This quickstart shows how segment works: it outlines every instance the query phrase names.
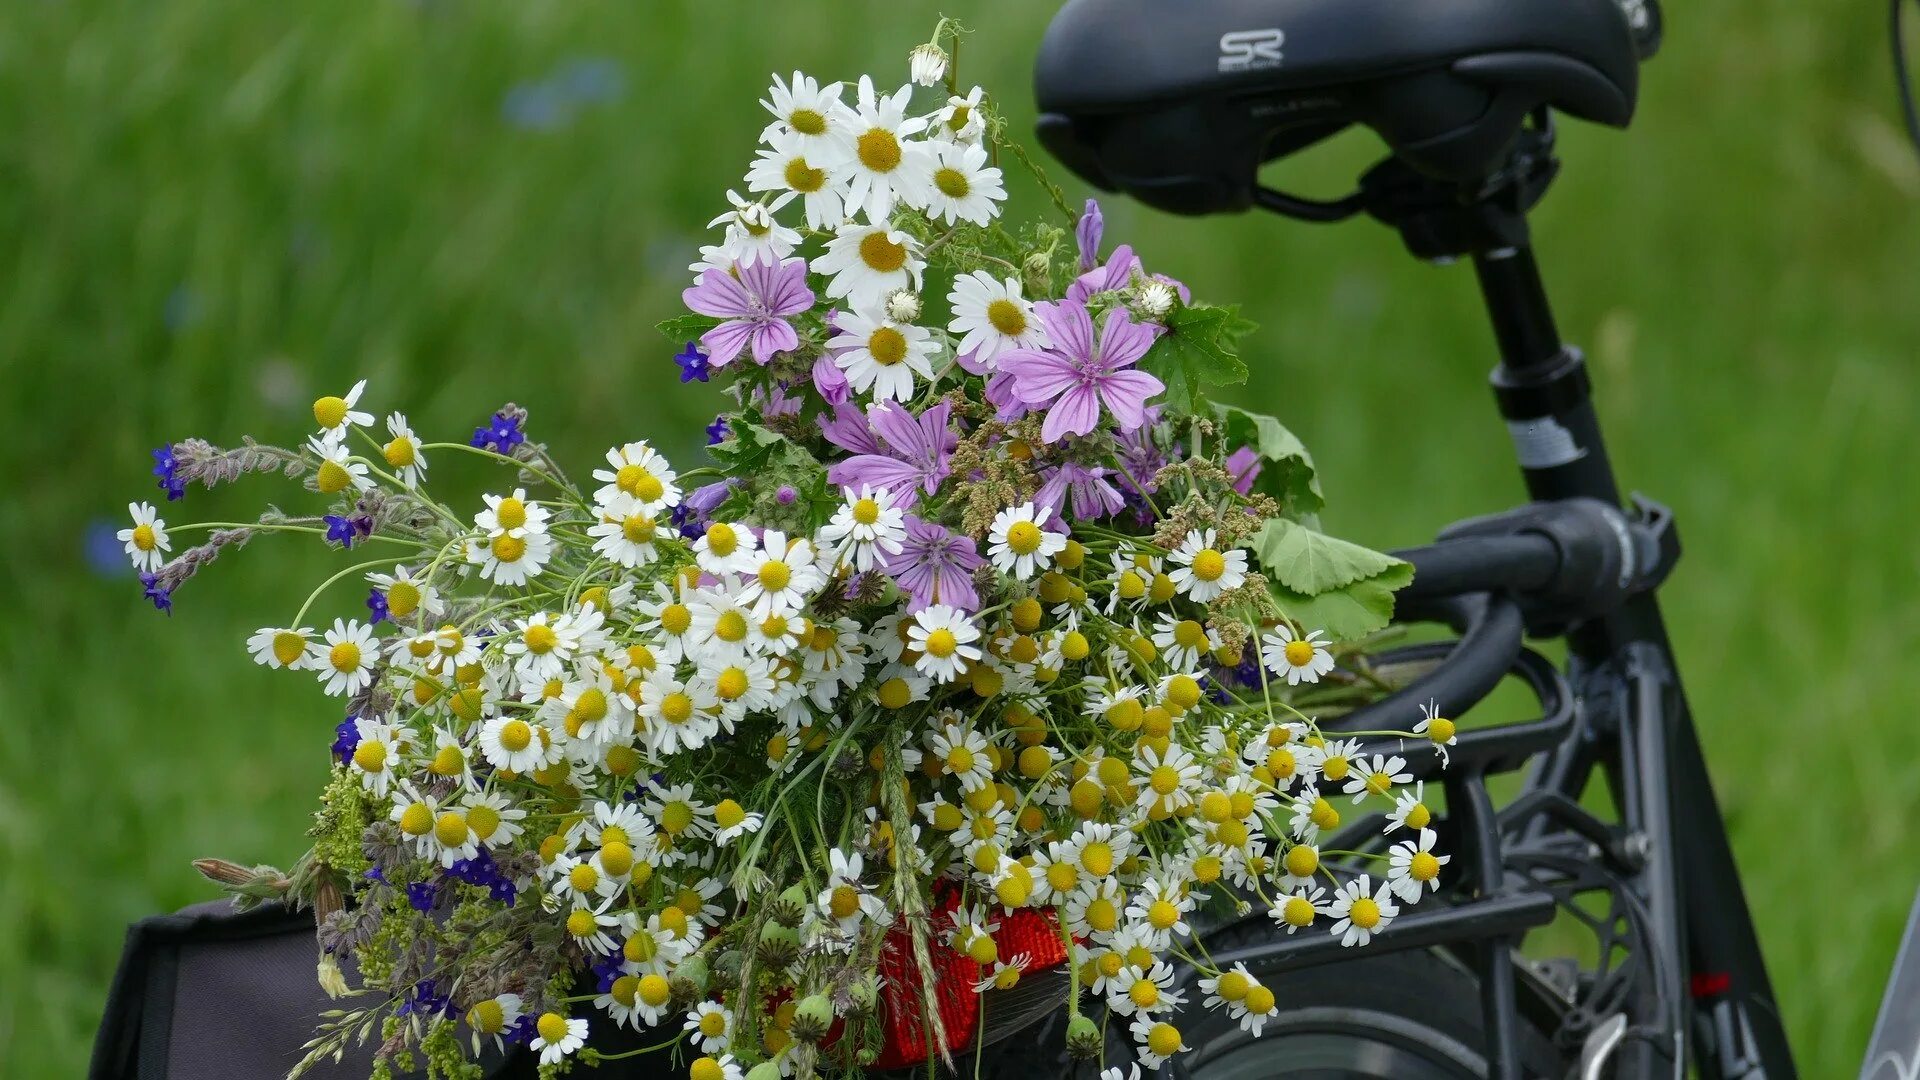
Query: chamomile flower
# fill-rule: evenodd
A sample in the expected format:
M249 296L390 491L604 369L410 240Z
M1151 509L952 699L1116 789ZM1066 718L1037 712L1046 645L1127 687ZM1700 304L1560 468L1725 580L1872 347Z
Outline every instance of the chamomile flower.
M728 659L746 655L754 614L743 598L743 588L737 584L697 589L690 599L691 625L688 642L694 651L691 658L702 661L709 658ZM758 564L758 559L750 552L746 556Z
M1028 953L1019 953L1006 960L996 961L989 972L974 984L973 988L976 993L983 993L989 990L1010 990L1019 984L1020 978L1032 964L1032 956Z
M344 441L328 442L312 437L307 447L317 458L312 476L315 490L324 495L337 495L349 490L364 491L373 486L367 463L353 458Z
M545 532L551 511L527 500L524 489L515 488L511 495L503 496L489 493L482 496L488 508L476 514L474 520L476 529L489 539L504 536L516 539L525 539L531 535Z
M1352 802L1358 804L1370 795L1387 796L1392 792L1394 785L1411 782L1413 776L1405 771L1406 763L1403 757L1376 755L1369 761L1363 758L1357 759L1342 791L1353 796Z
M919 289L925 263L919 252L919 242L906 233L890 229L883 223L842 229L811 266L812 271L832 276L826 289L828 299L843 299L854 308L880 311L887 294L902 288Z
M527 817L527 811L511 802L496 790L470 792L463 801L462 806L468 824L478 844L490 848L500 847L511 843L524 832L524 827L519 823Z
M466 1021L473 1034L472 1045L477 1056L483 1040L491 1040L497 1052L504 1049L504 1038L517 1024L523 1012L523 1002L518 994L506 993L477 1002L467 1013Z
M914 665L915 669L941 683L952 682L982 657L981 649L973 643L980 639L981 633L960 610L944 604L934 604L917 611L908 630L913 649L920 654Z
M665 756L702 746L719 731L715 715L719 703L710 684L702 681L683 682L667 667L649 673L645 680L639 712L648 742L655 754Z
M285 670L300 670L311 666L314 659L308 648L315 632L311 627L287 628L269 628L258 629L248 640L247 646L255 662L267 667Z
M718 704L717 718L721 729L729 733L748 713L768 709L773 705L776 686L772 663L767 657L741 654L732 656L710 655L702 660L696 681L709 687Z
M1261 652L1263 665L1276 676L1284 676L1290 686L1316 682L1335 667L1335 662L1321 631L1315 630L1298 637L1287 623L1281 622L1263 637Z
M621 494L599 506L600 521L588 529L588 534L596 538L592 550L625 568L632 569L649 565L660 557L655 543L659 525L654 514L646 511L635 498Z
M1331 928L1332 935L1339 938L1345 947L1367 944L1373 935L1384 931L1400 911L1392 901L1393 891L1388 882L1382 882L1377 890L1373 889L1370 876L1363 874L1340 886L1325 913L1336 921Z
M410 569L404 565L395 567L392 573L369 573L366 580L381 590L385 598L389 615L396 619L407 619L419 613L428 618L438 618L445 610L445 605L436 588L426 580L414 577Z
M740 603L751 605L754 619L764 619L770 615L791 615L797 613L825 583L825 576L817 566L813 545L807 538L797 536L790 538L780 530L768 530L762 536L756 564L739 596Z
M807 139L791 133L775 134L769 148L759 150L746 178L749 191L768 191L791 193L800 197L808 228L820 231L831 231L846 223L846 213L841 190L831 181L830 168L835 158L830 149L825 157L810 152Z
M768 96L760 104L776 118L761 133L761 141L772 143L784 138L790 138L805 151L822 157L823 161L833 160L840 156L839 146L833 137L846 111L842 100L843 84L838 82L822 85L814 79L796 70L788 83L775 74Z
M1162 1020L1157 1020L1151 1015L1136 1016L1128 1030L1135 1040L1139 1063L1146 1068L1156 1070L1175 1054L1189 1049L1184 1043L1183 1034L1172 1023Z
M136 570L147 572L157 571L165 562L171 546L164 521L157 517L157 510L149 502L129 503L129 512L134 524L129 528L120 530L117 535Z
M711 1054L724 1051L731 1042L733 1026L733 1012L718 1002L704 1001L699 1003L688 1013L684 1028L702 1052Z
M1171 814L1191 805L1194 800L1193 792L1200 780L1201 768L1189 752L1177 744L1172 744L1163 752L1149 746L1144 749L1136 759L1134 768L1144 781L1137 796L1139 807L1151 816Z
M370 627L359 622L336 619L321 641L310 644L306 667L315 671L325 693L331 696L353 696L372 684L380 650Z
M1106 1000L1113 1011L1123 1016L1150 1015L1173 1009L1184 1003L1184 995L1173 989L1177 982L1173 967L1165 961L1158 961L1149 969L1131 965L1121 972L1109 987Z
M1261 1035L1265 1023L1277 1014L1277 1003L1273 991L1254 980L1242 996L1227 1006L1229 1017L1237 1021L1241 1029L1257 1037Z
M434 853L433 833L439 803L430 795L421 793L411 781L401 780L389 811L389 819L398 829L401 844L412 849L417 857L430 858Z
M382 446L382 456L404 486L412 490L424 479L428 466L421 441L411 428L404 414L396 411L387 417L386 424L391 439Z
M1217 549L1215 529L1190 531L1180 547L1168 557L1176 566L1169 575L1175 587L1197 603L1209 603L1224 592L1239 588L1246 580L1248 563L1246 553L1237 549L1223 552Z
M693 546L696 563L700 569L714 576L751 574L758 566L757 543L752 533L739 526L724 522L712 522Z
M1149 878L1126 910L1127 918L1149 929L1151 944L1163 950L1173 939L1187 937L1192 931L1184 917L1194 904L1193 898L1182 886L1170 885L1157 878Z
M978 142L984 131L985 116L981 107L985 88L975 85L966 97L950 96L947 103L937 111L928 132L929 139L951 142L969 143Z
M1431 699L1421 706L1422 718L1412 729L1415 734L1425 735L1438 748L1443 761L1447 758L1446 748L1457 744L1457 728L1453 721L1440 715L1437 700Z
M657 824L663 846L686 837L703 837L709 834L712 808L701 803L695 795L693 784L669 785L654 783L648 785L643 805L644 812Z
M800 243L800 233L774 219L773 213L795 196L791 192L776 196L771 205L763 201L748 201L730 189L725 193L732 209L709 221L708 227L725 226L724 240L720 247L725 256L738 266L759 263L778 266Z
M836 846L829 851L829 871L826 885L817 898L818 909L842 931L850 933L857 929L863 918L879 923L887 922L887 910L884 902L860 882L864 867L862 858L857 852L845 853Z
M1238 1002L1244 999L1249 988L1257 984L1257 980L1243 963L1236 963L1230 969L1220 972L1215 976L1199 979L1198 987L1203 996L1202 1003L1203 1007L1211 1009Z
M554 1012L546 1012L539 1017L535 1025L535 1036L531 1042L531 1048L539 1054L539 1060L542 1065L554 1065L584 1045L589 1026L586 1018L569 1018Z
M551 762L552 733L541 724L523 719L514 714L493 717L482 726L478 741L482 755L494 768L519 773L534 772Z
M862 484L858 490L848 487L842 489L843 501L831 521L817 533L822 546L832 552L835 561L862 573L880 566L903 549L905 537L904 510L895 506L895 496L890 489Z
M566 670L580 646L581 633L567 616L553 616L544 611L530 617L517 619L512 633L505 635L504 652L519 673L541 679L556 678Z
M408 739L408 732L394 725L362 717L354 720L357 742L349 760L349 766L358 777L363 787L378 797L385 799L394 782L402 751Z
M909 401L915 396L916 378L932 380L931 356L935 346L926 328L906 323L896 323L882 310L867 305L837 315L834 324L837 333L828 342L833 364L845 373L849 385L856 394L871 394L873 401Z
M993 520L988 535L991 560L996 568L1020 580L1025 580L1050 567L1056 556L1067 546L1068 536L1046 531L1044 527L1051 514L1051 509L1027 502L1000 511Z
M1437 835L1432 829L1421 829L1416 841L1404 841L1393 846L1389 853L1390 863L1388 882L1402 901L1409 904L1418 902L1426 891L1438 891L1440 869L1451 860L1451 855L1435 855L1432 850Z
M501 535L473 539L468 542L467 560L478 566L480 575L484 580L507 586L520 586L542 573L553 555L554 546L550 533L530 532L523 538Z
M915 46L909 53L910 77L915 84L927 87L934 86L945 77L948 66L948 57L945 51L932 41Z
M1432 812L1424 803L1424 781L1418 781L1410 788L1404 788L1397 792L1394 809L1390 812L1384 832L1391 833L1402 826L1417 831L1425 830L1432 823Z
M943 771L956 779L964 790L969 792L981 790L992 783L992 765L986 738L978 732L960 724L947 724L941 729L927 734L927 750L941 762Z
M621 495L631 499L643 513L656 514L679 505L682 495L675 472L664 457L644 442L631 442L607 451L605 459L609 468L595 469L592 475L604 485L595 492L596 503L605 507Z
M1162 613L1159 617L1151 639L1160 652L1166 664L1177 671L1190 672L1197 669L1203 657L1220 646L1220 638L1201 622L1190 619L1177 619L1171 615Z
M432 830L427 838L430 842L431 857L436 857L443 869L451 867L456 862L477 857L478 843L464 811L457 807L443 806L434 817Z
M1123 828L1106 822L1082 822L1060 853L1060 858L1074 866L1092 880L1103 880L1113 876L1132 853L1133 833Z
M736 839L759 831L764 819L762 814L746 812L737 801L730 798L721 800L714 808L714 844L724 847Z
M925 129L925 119L906 117L913 87L905 85L890 95L878 95L869 76L860 77L855 105L841 108L839 130L834 134L841 150L835 178L847 186L848 211L863 210L870 222L886 222L898 202L917 208L924 207L932 165L924 148L908 140Z
M622 914L609 913L608 909L614 901L609 897L597 907L577 906L570 911L564 925L572 942L592 956L603 956L614 952L615 942L611 932L621 928L623 921Z
M324 396L314 401L313 414L319 429L316 439L329 443L338 443L344 441L349 431L356 426L371 426L374 422L374 415L354 409L367 386L366 380L358 380L344 397Z
M1070 929L1076 934L1092 937L1095 941L1104 940L1120 928L1124 904L1124 897L1118 882L1111 879L1087 880L1073 893L1068 896L1064 908Z
M986 150L978 144L934 141L926 144L931 157L931 173L925 193L926 212L930 218L952 224L962 221L985 226L999 213L998 203L1006 199L1001 169L989 165Z
M1020 281L1011 276L999 280L985 271L975 271L958 276L948 296L952 317L947 329L960 338L955 351L962 366L977 375L995 372L1000 353L1014 349L1043 350L1052 342L1043 324L1035 316L1031 304L1023 296Z
M680 962L687 953L686 942L677 932L665 926L659 913L648 916L647 922L632 927L622 947L623 970L634 976L664 975Z
M1289 934L1312 925L1315 917L1325 912L1321 902L1326 890L1321 886L1309 884L1296 887L1276 898L1268 913L1277 925L1284 926Z

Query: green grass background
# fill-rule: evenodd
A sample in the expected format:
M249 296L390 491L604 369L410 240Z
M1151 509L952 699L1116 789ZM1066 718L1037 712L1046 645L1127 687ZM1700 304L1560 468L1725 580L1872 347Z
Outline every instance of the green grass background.
M262 542L189 584L171 621L145 608L130 577L94 568L85 538L151 489L146 450L182 436L297 438L312 398L368 376L375 412L402 405L429 435L459 438L507 398L530 406L536 432L581 466L608 444L645 435L690 457L718 393L680 386L652 323L674 312L699 229L749 162L770 71L898 80L937 11L922 0L666 3L22 0L0 20L0 596L0 1073L32 1078L80 1072L127 921L210 896L189 858L290 862L321 777L335 709L306 685L249 665L241 641L251 627L285 620L329 557L308 546ZM1629 133L1565 126L1566 172L1535 221L1541 256L1567 338L1587 346L1616 459L1626 481L1673 504L1689 546L1669 606L1719 790L1805 1076L1853 1073L1920 869L1919 666L1915 487L1920 173L1896 132L1881 5L1749 0L1674 0L1666 52L1646 69L1640 118ZM1107 231L1210 298L1240 301L1264 327L1246 346L1255 377L1236 397L1283 416L1319 455L1336 530L1380 546L1417 542L1454 517L1497 509L1522 496L1483 382L1492 351L1468 270L1417 265L1380 226L1313 227L1260 218L1175 221L1114 201ZM1031 0L946 0L974 28L962 62L1028 123L1027 66L1052 5ZM226 517L310 497L261 480L165 508L168 517ZM1369 157L1370 139L1354 137L1288 177L1330 195ZM530 127L524 122L583 62L603 93ZM360 592L342 589L317 606L322 619L359 610Z

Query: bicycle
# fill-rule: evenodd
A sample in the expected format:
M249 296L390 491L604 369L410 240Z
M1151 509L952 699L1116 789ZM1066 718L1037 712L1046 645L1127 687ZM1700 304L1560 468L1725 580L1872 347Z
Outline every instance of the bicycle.
M1639 494L1621 504L1579 350L1561 342L1529 242L1527 215L1555 176L1553 112L1624 128L1635 107L1638 65L1658 49L1661 15L1652 0L1481 0L1424 8L1371 0L1228 0L1174 12L1149 0L1070 0L1050 26L1037 66L1041 142L1081 178L1163 210L1193 215L1261 208L1301 221L1334 222L1364 213L1396 229L1417 258L1472 261L1501 356L1491 381L1533 503L1448 527L1434 544L1399 553L1418 570L1397 617L1451 625L1457 641L1399 647L1378 658L1381 669L1407 681L1392 695L1325 725L1337 730L1371 730L1432 700L1444 716L1463 716L1509 676L1526 685L1540 706L1535 720L1464 729L1443 773L1433 753L1417 754L1416 774L1439 780L1449 807L1440 828L1461 857L1450 867L1452 903L1408 915L1359 958L1326 936L1280 937L1258 917L1223 923L1198 934L1216 964L1243 962L1281 995L1280 1028L1256 1042L1226 1022L1192 1032L1193 1054L1168 1063L1160 1075L1225 1080L1258 1077L1633 1077L1792 1078L1796 1073L1656 598L1681 551L1672 513ZM1312 200L1261 186L1256 170L1358 123L1375 130L1391 151L1341 200ZM1061 1054L1063 1020L1053 1017L980 1060L983 1076L1038 1076L1036 1059L1063 1075L1093 1075ZM1525 938L1562 915L1593 937L1588 958L1527 962L1516 952ZM1496 808L1487 779L1523 770L1521 794ZM1357 822L1328 848L1353 848L1379 836L1379 819ZM1525 640L1564 638L1569 661L1558 669ZM1596 814L1582 802L1596 776L1605 777L1611 812ZM1124 1040L1109 1041L1107 1065L1128 1060Z

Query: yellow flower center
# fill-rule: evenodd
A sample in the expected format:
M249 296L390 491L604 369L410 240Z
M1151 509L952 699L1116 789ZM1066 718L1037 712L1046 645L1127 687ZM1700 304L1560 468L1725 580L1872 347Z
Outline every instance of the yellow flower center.
M504 530L511 530L524 527L527 520L527 512L525 504L519 499L509 497L501 500L496 507L495 516L498 527Z
M329 662L333 669L342 673L350 673L356 671L361 665L362 655L360 647L355 642L347 641L334 645L329 652Z
M1330 780L1338 781L1344 779L1348 773L1350 764L1349 759L1343 755L1330 755L1324 761L1322 767L1323 774Z
M1153 902L1148 908L1148 921L1156 929L1165 930L1174 926L1179 920L1180 913L1178 907L1170 901L1164 899Z
M498 813L492 806L481 804L471 807L467 812L467 824L480 841L485 841L492 837L502 821Z
M665 804L661 812L661 828L670 835L677 836L691 826L694 818L694 811L691 805L684 801L676 801Z
M502 1032L505 1024L504 1009L496 999L488 999L478 1003L469 1011L467 1019L470 1027L483 1034L496 1034Z
M1454 738L1456 731L1456 726L1450 719L1436 717L1429 720L1427 734L1431 741L1437 744L1445 744Z
M670 985L666 978L657 974L650 974L641 978L638 989L639 999L650 1006L657 1007L665 1004L670 997Z
M1296 895L1288 898L1283 907L1283 916L1289 925L1296 927L1305 927L1311 924L1316 914L1314 906L1307 899Z
M729 667L722 671L715 681L716 694L722 699L728 701L737 700L745 694L750 686L747 674L740 667Z
M1231 971L1222 974L1218 979L1215 991L1222 1000L1230 1002L1239 1001L1245 998L1251 985L1251 980L1245 975Z
M1283 651L1286 662L1290 665L1296 667L1302 667L1308 665L1313 659L1316 651L1312 644L1302 639L1295 639L1286 644Z
M1232 817L1232 801L1225 793L1217 791L1208 791L1198 801L1199 814L1208 822L1221 823Z
M536 1024L537 1031L541 1039L548 1043L558 1043L567 1036L569 1030L566 1018L557 1013L549 1012L541 1015Z
M156 533L152 526L147 524L139 524L133 530L132 540L136 548L142 551L153 551L157 544Z
M577 938L590 937L597 929L597 923L591 911L584 909L575 909L568 917L566 924L569 934Z
M883 707L892 710L897 710L905 707L911 701L911 687L903 679L896 677L881 684L877 690L878 701Z
M1169 679L1165 693L1166 699L1168 703L1182 710L1191 709L1197 705L1201 697L1200 687L1195 679L1188 675L1180 674Z
M317 423L323 428L335 428L345 421L349 406L343 398L329 395L317 399L313 406L313 414Z
M1042 537L1040 528L1032 522L1023 520L1014 523L1007 529L1006 542L1009 549L1018 555L1031 554L1040 547Z
M778 592L788 587L792 577L792 571L786 562L776 560L768 560L761 565L758 572L758 581L767 592Z
M1415 881L1424 883L1433 880L1441 870L1439 860L1429 852L1419 851L1414 854L1409 863L1409 876Z
M346 489L351 482L351 475L345 467L334 461L328 460L322 462L316 474L316 487L322 494L336 494Z
M859 909L859 899L857 891L850 886L843 884L832 888L829 899L829 908L834 918L843 920L849 918Z
M862 239L859 246L859 254L864 264L872 270L883 273L891 273L899 270L905 265L908 253L904 244L893 242L884 231L875 231Z
M716 1038L725 1034L727 1029L726 1016L718 1011L703 1013L699 1022L699 1028L703 1035Z
M792 111L787 118L789 126L795 131L804 135L815 136L823 134L827 131L827 120L823 114L813 109L800 108Z
M354 754L354 762L362 770L369 773L378 773L384 770L388 751L384 743L370 739L359 742Z
M1275 999L1272 990L1257 984L1249 988L1245 996L1245 1003L1248 1010L1255 1015L1267 1015L1273 1011L1275 1004Z
M1159 795L1170 795L1180 788L1180 774L1175 768L1169 765L1160 765L1152 770L1149 780L1150 787Z
M1001 298L990 301L985 310L985 316L994 329L1005 336L1016 337L1024 333L1028 328L1027 317L1018 304L1009 299Z
M1365 782L1366 790L1370 793L1376 795L1384 795L1391 789L1392 783L1391 776L1385 772L1372 772L1367 775Z
M1161 1022L1155 1024L1149 1031L1147 1039L1148 1049L1158 1056L1167 1057L1179 1051L1183 1041L1182 1033L1172 1024Z
M467 819L458 812L448 811L440 814L436 820L434 830L436 838L440 843L448 847L459 847L466 843L468 831Z
M869 170L879 173L888 173L897 168L902 160L902 148L896 136L885 128L870 128L857 138L857 153L860 161Z
M883 326L873 330L868 342L868 349L876 362L884 366L893 366L903 361L907 354L907 339L900 331L891 327Z
M967 176L959 170L949 167L943 167L934 173L934 185L945 196L955 199L963 198L970 193L971 186Z
M416 463L416 454L412 440L404 437L395 437L383 447L383 455L388 464L397 469L408 467Z
M656 501L664 495L664 484L646 468L636 464L629 464L620 468L616 474L616 485L619 490L646 502Z
M550 625L543 623L535 623L527 627L523 634L523 642L529 652L538 655L544 655L557 646L559 642L557 635Z
M691 611L687 606L680 604L669 604L661 609L660 616L662 627L670 634L676 636L684 634L691 626Z
M503 563L513 563L518 561L525 555L526 545L524 540L504 535L493 538L490 551L496 560Z
M282 631L274 636L272 643L272 652L277 661L284 666L294 664L305 651L306 641L305 636L289 631Z
M812 193L820 191L825 185L826 175L823 170L811 167L803 157L794 157L787 164L784 171L785 182L791 189L803 193Z
M511 720L503 724L498 734L498 743L509 752L518 752L528 748L532 739L532 730L528 724L519 720Z
M734 609L721 613L716 621L714 630L715 636L730 643L737 643L745 638L749 629L749 625L744 615Z
M1086 921L1091 929L1097 932L1104 933L1112 931L1118 924L1118 911L1114 903L1106 897L1100 897L1088 904L1086 911Z
M1315 872L1319 865L1317 851L1311 845L1299 844L1288 850L1283 860L1284 865L1290 875L1297 878L1307 878Z
M976 756L971 749L963 745L957 745L950 748L945 760L946 767L950 772L957 774L970 773L976 765Z
M681 692L672 692L663 698L660 707L662 718L673 724L683 724L691 718L693 713L693 702L690 696Z
M434 825L432 811L425 803L410 803L403 811L399 823L401 830L411 836L423 836L433 830Z
M599 852L600 862L606 873L615 877L625 876L634 866L634 854L631 846L619 841L604 842Z
M1431 811L1422 803L1415 803L1404 816L1405 823L1410 827L1417 830L1427 827L1431 822Z
M1128 996L1137 1007L1144 1009L1150 1009L1158 1005L1160 998L1160 990L1156 983L1147 978L1140 978L1133 983L1128 992Z
M387 601L390 614L399 617L405 617L416 611L423 597L417 585L404 581L397 581L387 590Z
M1382 916L1378 904L1371 897L1362 897L1353 901L1349 909L1348 916L1351 922L1360 928L1370 930L1379 925Z
M951 656L958 647L957 638L953 632L945 628L939 628L931 632L927 637L925 643L925 653L936 658L945 658Z
M724 799L715 806L715 821L722 828L732 828L742 823L745 819L745 813L740 804L731 799Z
M1212 582L1221 578L1225 573L1226 563L1224 556L1215 549L1203 549L1194 556L1191 565L1192 572L1196 578L1204 582Z
M594 889L599 884L599 873L592 865L583 862L573 867L569 874L569 885L577 891L584 892Z

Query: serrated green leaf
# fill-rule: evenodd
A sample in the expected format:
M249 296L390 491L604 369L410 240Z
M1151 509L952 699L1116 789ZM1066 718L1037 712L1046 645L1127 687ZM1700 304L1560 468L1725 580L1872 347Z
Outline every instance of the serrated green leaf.
M1356 583L1380 577L1401 567L1411 572L1411 565L1383 553L1326 535L1287 519L1279 518L1268 520L1250 543L1267 577L1297 594L1316 596Z
M668 339L677 345L683 345L689 341L696 340L708 331L719 325L722 320L710 316L688 313L664 320L656 324L656 329Z
M1251 446L1266 462L1254 488L1277 499L1289 514L1297 516L1314 514L1325 505L1313 459L1303 443L1275 418L1227 405L1215 405L1215 411L1222 424L1229 447Z
M1253 324L1239 316L1237 307L1191 305L1177 308L1167 319L1167 331L1159 337L1141 360L1140 368L1158 377L1167 387L1166 398L1178 408L1198 412L1203 402L1202 385L1232 385L1244 382L1249 371L1237 355L1237 339L1252 329Z
M1400 563L1381 575L1313 596L1305 595L1283 587L1274 587L1275 600L1287 616L1308 629L1321 629L1336 641L1356 640L1383 628L1391 622L1395 605L1395 592L1411 582L1414 572L1410 564Z

